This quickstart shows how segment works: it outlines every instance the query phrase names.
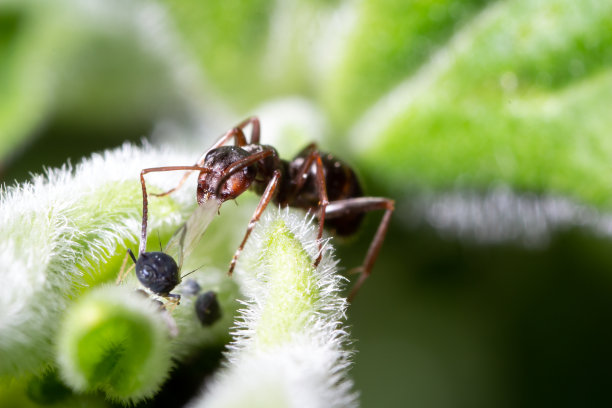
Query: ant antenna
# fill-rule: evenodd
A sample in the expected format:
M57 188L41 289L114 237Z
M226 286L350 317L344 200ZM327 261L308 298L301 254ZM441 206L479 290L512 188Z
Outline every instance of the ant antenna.
M203 267L204 265L204 264L199 267L181 276L181 280L185 277L197 271Z
M137 261L132 251L128 247L127 251L130 256L132 259L135 265L137 262Z

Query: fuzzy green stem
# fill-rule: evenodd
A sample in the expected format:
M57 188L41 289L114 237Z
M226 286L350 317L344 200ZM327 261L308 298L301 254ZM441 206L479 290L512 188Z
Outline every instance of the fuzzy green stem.
M267 301L258 324L255 338L257 345L263 348L275 346L291 340L292 336L301 332L312 314L316 312L316 304L319 297L313 274L312 262L300 241L295 238L282 220L276 220L269 228L268 239L264 244L265 262L269 265L267 278L268 294Z
M257 406L276 407L297 406L320 407L340 407L355 406L356 400L351 381L347 377L350 353L346 349L348 336L343 324L347 302L340 295L341 281L330 253L331 247L326 243L320 265L315 269L312 264L319 250L313 225L301 215L278 210L268 212L255 230L244 251L236 275L247 298L248 309L243 310L229 355L230 367L218 376L216 382L194 406L219 407Z

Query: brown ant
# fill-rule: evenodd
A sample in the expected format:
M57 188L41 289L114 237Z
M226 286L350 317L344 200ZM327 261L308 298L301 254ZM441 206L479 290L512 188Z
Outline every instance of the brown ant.
M369 275L384 240L394 208L394 201L388 198L364 197L355 173L349 166L332 155L320 152L314 143L307 145L291 162L280 159L276 150L271 146L260 144L260 123L258 117L251 117L229 130L192 166L168 166L143 169L140 174L143 196L143 218L139 256L145 254L147 231L148 199L144 175L152 172L187 171L176 187L155 196L165 196L179 189L192 171L198 171L197 192L197 201L200 207L213 200L220 206L224 202L236 198L250 188L262 197L248 225L244 238L233 257L228 271L231 276L237 260L251 232L270 200L283 207L290 206L318 212L319 227L318 231L319 251L314 267L318 266L322 256L321 241L324 224L340 236L349 236L357 231L366 212L384 209L384 214L361 267L357 268L361 273L350 294L349 300L353 299L358 290ZM248 144L243 130L251 125L251 138ZM233 138L235 146L225 146Z

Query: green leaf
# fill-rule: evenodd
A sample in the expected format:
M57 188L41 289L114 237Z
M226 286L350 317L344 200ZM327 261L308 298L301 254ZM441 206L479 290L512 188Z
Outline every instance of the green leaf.
M446 43L454 33L470 23L471 19L485 5L492 2L485 0L471 0L467 1L449 0L440 1L368 0L353 4L355 17L354 27L348 34L338 62L333 68L326 80L323 90L323 103L328 109L330 118L335 124L345 128L357 118L373 103L388 92L404 78L416 72L435 52L437 48Z
M201 68L209 79L210 84L237 104L245 106L245 99L253 102L253 97L263 90L256 78L263 73L259 63L265 51L271 17L275 2L264 0L246 2L239 0L201 2L196 0L183 1L165 0L168 11L177 23L178 29L189 49L193 53Z
M444 189L455 188L485 188L493 183L507 183L516 189L565 195L590 204L610 208L612 193L607 176L612 146L605 133L611 124L606 102L612 87L612 75L609 69L612 62L611 44L612 4L608 2L587 1L577 5L573 1L526 1L497 3L485 9L460 31L414 76L408 78L370 110L354 127L353 134L367 162L367 171L392 186Z

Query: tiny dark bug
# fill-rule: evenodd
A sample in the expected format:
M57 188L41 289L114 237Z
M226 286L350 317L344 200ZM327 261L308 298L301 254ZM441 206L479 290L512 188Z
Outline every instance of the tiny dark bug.
M190 235L190 240L199 240L203 231L203 229L194 234L188 234L189 227L194 225L194 219L202 219L197 210L189 220L180 227L174 234L167 245L165 251L161 251L161 243L160 246L160 251L145 252L141 244L138 258L136 258L131 249L126 250L133 261L137 277L141 284L152 292L169 300L176 305L180 302L181 295L172 293L171 292L182 280L186 276L196 271L194 270L182 276L180 274L184 257L191 249L185 248L185 239L187 235ZM179 262L177 263L173 257L168 253L170 251L175 252ZM119 283L129 271L120 274L118 281Z
M221 318L221 308L218 302L216 294L214 291L208 291L201 294L197 297L195 304L195 308L196 314L198 318L203 326L209 326L213 324Z
M394 200L380 197L364 197L359 181L351 167L331 154L320 152L314 143L308 145L291 161L280 159L274 147L260 143L260 123L256 116L245 120L227 132L192 166L169 166L143 169L140 174L143 196L143 212L140 254L146 245L147 229L148 198L144 176L150 172L187 171L177 186L163 193L153 195L162 196L172 193L182 185L192 171L198 171L197 192L197 201L200 206L205 206L214 201L219 207L223 202L234 199L250 188L262 197L248 225L244 238L233 256L229 269L230 276L239 256L253 229L269 202L273 201L283 207L290 206L316 212L319 223L318 235L319 243L319 254L313 264L317 267L322 257L321 241L324 225L331 229L339 236L349 236L357 231L366 212L383 209L384 214L361 267L357 268L361 273L348 299L353 298L365 280L370 274L385 237L394 207ZM243 130L250 125L251 136L249 144ZM225 146L232 138L235 145Z
M194 296L198 294L200 292L201 288L199 284L195 280L191 279L188 279L183 282L182 291L181 291L183 295L190 296Z
M128 248L128 252L135 265L136 275L141 284L155 293L163 297L176 299L177 303L180 299L180 295L170 293L181 281L179 267L174 259L169 255L163 252L145 252L139 255L137 260L132 251Z

